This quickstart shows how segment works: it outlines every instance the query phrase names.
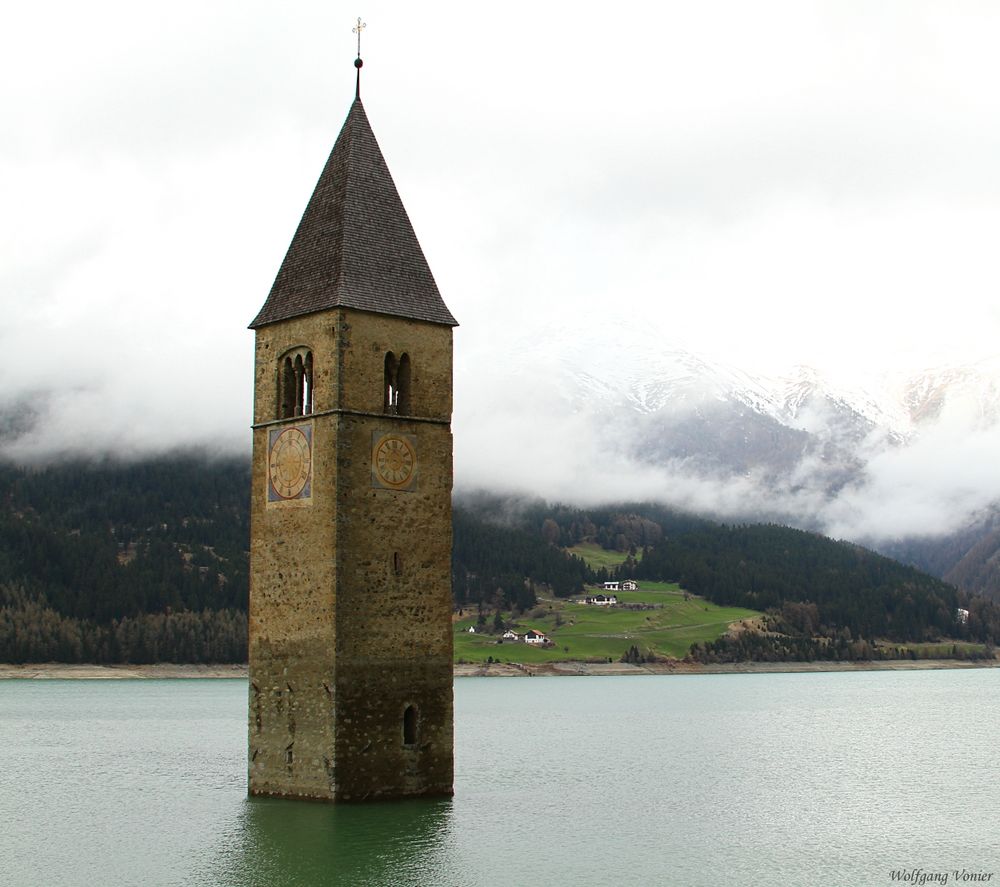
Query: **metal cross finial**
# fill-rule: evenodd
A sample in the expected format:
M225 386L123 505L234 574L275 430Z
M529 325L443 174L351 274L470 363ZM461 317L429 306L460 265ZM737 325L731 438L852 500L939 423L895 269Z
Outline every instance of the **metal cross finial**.
M352 32L357 34L357 55L360 59L360 47L361 31L366 27L366 23L363 23L361 18L357 17L357 25L352 30Z
M357 25L351 30L358 35L357 48L357 57L354 63L356 70L356 99L360 100L360 70L363 64L360 54L360 46L361 32L366 26L358 16Z

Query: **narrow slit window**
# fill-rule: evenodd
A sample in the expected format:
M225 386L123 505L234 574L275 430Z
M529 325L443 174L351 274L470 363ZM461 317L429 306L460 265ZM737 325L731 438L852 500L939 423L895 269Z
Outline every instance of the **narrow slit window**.
M416 745L418 738L418 727L419 715L416 706L411 704L405 709L403 717L403 744L409 746Z

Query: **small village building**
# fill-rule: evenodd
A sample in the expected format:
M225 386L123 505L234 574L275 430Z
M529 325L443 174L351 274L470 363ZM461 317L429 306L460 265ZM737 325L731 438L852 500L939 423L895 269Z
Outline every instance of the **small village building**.
M469 634L470 633L475 634L477 630L475 626L471 624L467 630Z
M603 586L604 590L618 591L620 584L618 581L604 581Z
M524 643L539 645L548 645L553 643L545 634L532 629L529 629L523 637Z
M638 583L634 580L625 580L621 582L621 590L628 591L633 591L638 589Z
M510 629L508 629L502 633L502 640L509 640L516 641L520 640L520 636L514 631Z
M612 606L617 604L619 599L614 595L609 595L599 594L586 598L587 605L606 606Z

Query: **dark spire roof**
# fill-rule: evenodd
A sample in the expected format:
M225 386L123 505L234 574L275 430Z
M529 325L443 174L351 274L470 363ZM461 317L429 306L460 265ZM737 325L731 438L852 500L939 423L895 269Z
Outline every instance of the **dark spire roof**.
M442 299L375 138L360 99L356 98L307 206L266 301L250 328L334 307L346 307L454 326L458 324Z

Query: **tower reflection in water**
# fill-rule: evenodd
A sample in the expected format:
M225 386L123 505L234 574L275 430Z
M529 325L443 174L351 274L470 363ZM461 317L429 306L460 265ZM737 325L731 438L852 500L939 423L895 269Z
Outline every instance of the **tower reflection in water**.
M447 848L452 812L451 799L419 799L355 805L335 805L265 798L248 798L238 825L217 858L207 882L233 887L302 887L348 885L362 887L423 887L449 878Z

